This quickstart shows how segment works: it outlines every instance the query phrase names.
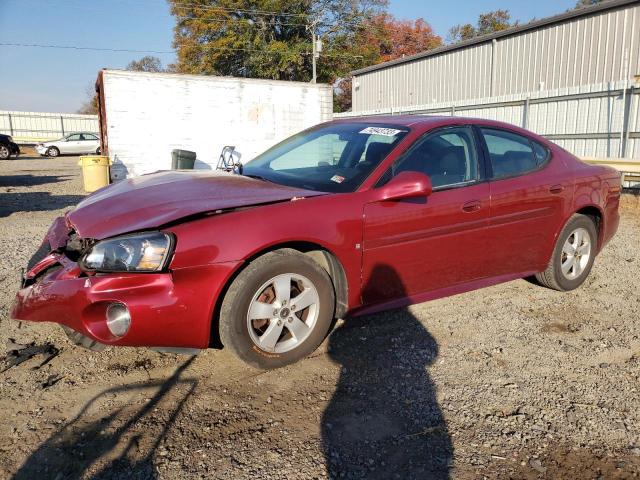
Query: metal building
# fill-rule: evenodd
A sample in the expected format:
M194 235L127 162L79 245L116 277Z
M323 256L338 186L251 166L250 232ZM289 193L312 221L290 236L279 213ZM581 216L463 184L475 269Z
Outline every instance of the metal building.
M520 125L547 136L578 155L594 157L640 157L640 0L611 0L594 6L575 10L467 41L361 69L353 72L353 111L349 114L430 113L487 117Z

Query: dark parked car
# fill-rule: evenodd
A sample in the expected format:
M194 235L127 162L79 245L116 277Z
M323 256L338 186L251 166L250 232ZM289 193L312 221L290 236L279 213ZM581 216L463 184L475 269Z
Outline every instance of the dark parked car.
M9 159L11 155L15 155L16 157L20 154L20 150L18 145L14 142L12 137L8 135L0 134L0 160L4 160Z
M70 335L80 343L202 349L220 342L240 358L259 368L274 368L296 361L312 352L326 336L335 318L374 312L454 294L518 278L535 276L542 285L561 291L573 290L585 281L596 256L617 231L621 175L611 168L587 165L558 146L526 130L494 121L452 117L394 116L340 120L322 124L287 139L245 165L240 174L200 171L166 171L134 178L99 190L52 224L42 246L47 256L29 269L12 308L13 319L57 322L76 333Z

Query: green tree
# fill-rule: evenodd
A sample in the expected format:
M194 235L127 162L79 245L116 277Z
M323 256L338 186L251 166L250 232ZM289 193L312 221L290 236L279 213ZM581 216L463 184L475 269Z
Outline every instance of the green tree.
M362 55L351 48L357 27L363 20L381 12L386 5L386 0L246 0L242 2L235 0L169 0L171 11L176 19L174 34L174 47L177 52L176 71L184 73L224 75L282 80L309 81L312 75L312 46L311 33L314 29L323 43L321 59L318 63L318 81L331 82L352 69L363 65L364 59Z
M132 71L155 72L163 72L169 70L163 68L161 61L158 57L152 56L145 56L137 60L131 60L124 69ZM98 114L98 96L93 83L91 83L86 89L87 99L76 113L83 114Z
M607 0L578 0L575 6L575 9L586 7L587 7L601 3L604 1L609 1Z
M511 16L508 10L501 9L484 13L479 15L477 22L475 26L469 23L456 25L450 28L448 38L450 43L455 43L471 39L479 36L488 34L503 30L518 24L518 21L511 22Z
M131 61L124 69L132 71L153 72L161 72L165 71L159 58L154 56L145 56L140 59Z

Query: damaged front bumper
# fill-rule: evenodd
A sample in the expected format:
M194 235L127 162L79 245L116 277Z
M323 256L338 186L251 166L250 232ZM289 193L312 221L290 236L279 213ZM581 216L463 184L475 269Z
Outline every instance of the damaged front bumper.
M62 247L69 238L69 231L63 219L58 219L49 230L45 242L51 252L31 266L24 277L22 286L17 294L11 310L11 318L16 320L56 322L96 342L109 345L187 348L205 348L209 346L212 320L215 304L224 284L238 265L238 262L220 263L176 269L160 273L133 273L87 274L80 269L75 261L67 256ZM107 309L114 304L126 305L131 317L131 326L122 337L115 337L107 327L106 317ZM202 285L206 285L211 288L202 292Z

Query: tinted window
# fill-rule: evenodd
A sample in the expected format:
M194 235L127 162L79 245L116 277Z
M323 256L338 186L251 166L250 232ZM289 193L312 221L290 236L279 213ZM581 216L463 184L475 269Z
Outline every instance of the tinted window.
M67 141L79 141L81 138L79 134L72 134L67 137Z
M502 130L495 129L481 128L481 131L484 137L490 157L494 178L501 178L519 175L527 172L536 169L539 164L533 151L532 144L529 139L523 136Z
M360 185L408 132L406 127L390 125L363 123L342 123L336 122L318 126L302 132L287 139L246 164L243 169L243 174L262 178L275 183L326 192L350 192L356 190Z
M477 179L477 157L472 129L468 127L452 127L430 134L418 140L409 150L392 168L391 174L385 175L386 180L404 171L415 171L423 173L429 176L434 188L453 185L471 181Z
M91 134L86 133L84 134L80 134L82 140L94 141L98 140L96 136Z
M544 146L532 140L531 142L536 160L537 165L541 165L545 163L549 156L549 150Z

